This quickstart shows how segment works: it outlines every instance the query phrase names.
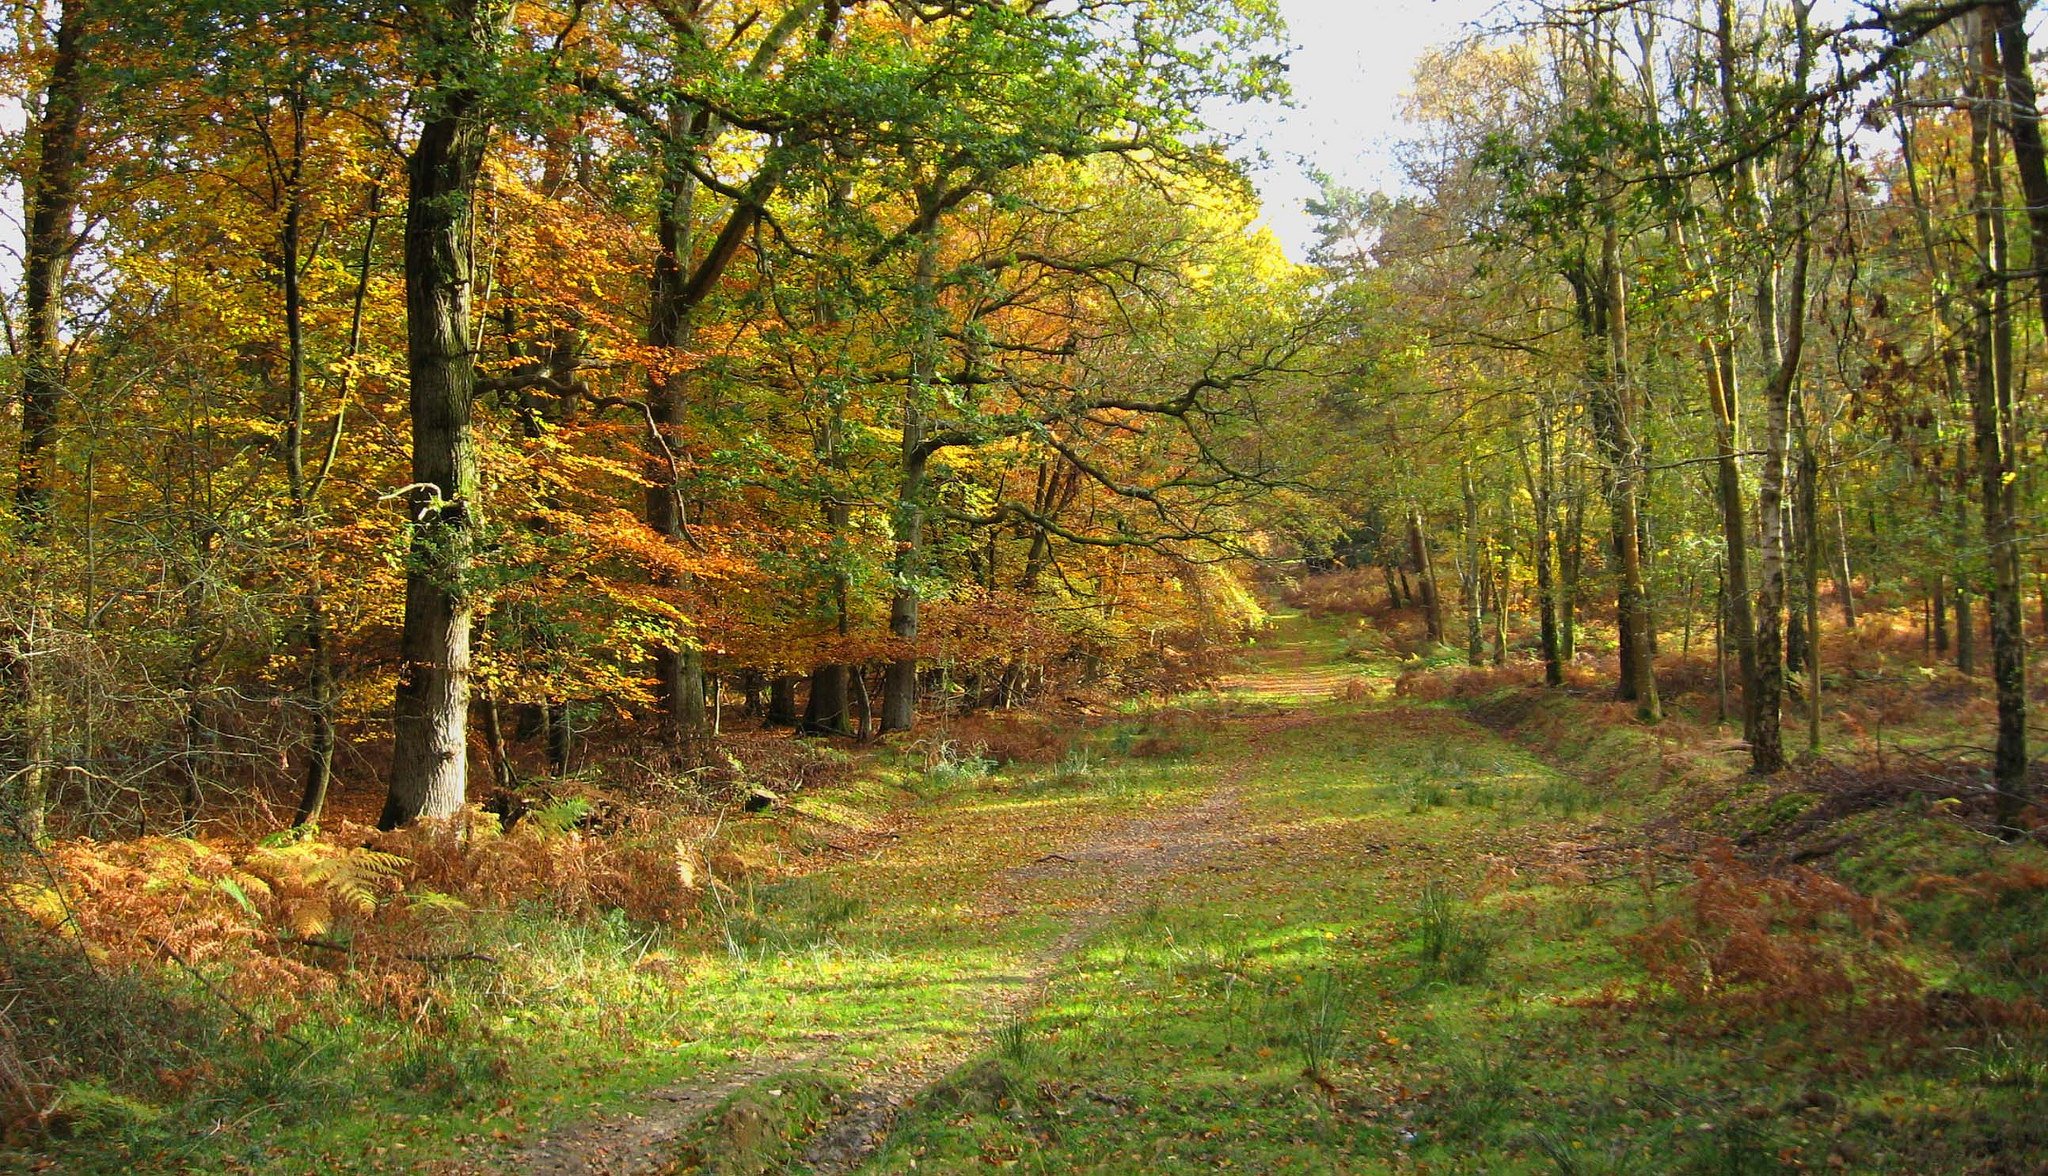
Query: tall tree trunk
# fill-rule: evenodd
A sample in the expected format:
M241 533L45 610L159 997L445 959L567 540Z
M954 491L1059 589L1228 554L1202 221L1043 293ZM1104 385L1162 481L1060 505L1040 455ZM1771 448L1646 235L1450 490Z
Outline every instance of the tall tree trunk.
M303 184L309 104L303 76L295 78L285 97L291 133L288 147L272 143L273 164L285 209L280 232L280 287L286 339L286 407L283 442L287 484L301 541L312 553L316 480L308 479L305 458L305 437L309 413L302 281L305 193ZM300 801L294 816L294 828L317 823L329 789L335 744L333 665L327 638L322 569L313 557L301 603L301 626L308 676L302 694L311 727ZM376 231L374 214L366 234L364 266Z
M92 0L62 0L42 102L29 139L34 161L23 178L23 202L26 215L22 269L23 315L17 353L21 361L21 423L15 491L17 521L23 542L32 552L45 544L53 505L52 470L64 382L59 351L64 279L77 244L75 226L84 162L83 126L87 64L85 40ZM19 741L22 832L32 842L45 837L53 743L50 708L36 665L36 648L51 618L37 601L21 641L22 655L5 666L10 702L20 716L22 731Z
M334 715L339 696L333 659L327 636L324 590L324 572L315 561L303 600L306 650L308 665L307 700L312 726L301 798L293 823L295 827L318 823L330 787L336 741ZM356 276L346 357L351 365L360 351L378 230L383 222L380 187L372 184L367 197L368 218ZM319 470L304 486L302 524L309 527L311 511L339 451L349 390L347 374L341 377L333 422ZM300 363L303 367L303 345L301 341Z
M696 150L709 118L700 109L679 104L672 115L656 223L656 251L649 279L649 308L645 337L651 349L677 363L692 335L689 264L695 252L692 233L697 182L685 165L685 157ZM648 405L655 451L649 454L645 509L649 528L673 541L684 540L687 530L686 505L670 458L681 441L676 435L688 413L688 378L683 371L665 368L649 372ZM656 699L664 739L689 763L701 757L707 740L702 678L702 649L694 640L682 639L673 646L657 646L652 657Z
M84 157L82 133L86 63L84 41L91 0L63 0L41 107L33 129L34 162L24 178L23 200L27 218L22 260L23 314L19 344L22 363L21 428L15 499L21 525L31 539L39 542L52 506L51 467L63 387L58 348L64 278L77 244L75 227Z
M890 632L905 648L886 670L880 727L883 732L910 730L915 723L919 589L923 552L923 500L929 452L925 445L925 405L936 380L939 347L937 286L938 236L932 229L920 243L912 294L913 332L910 381L903 398L900 476L893 531L898 551L890 618Z
M1973 676L1976 672L1975 622L1972 595L1964 583L1958 581L1951 598L1955 653L1955 665L1958 672L1966 676Z
M1531 471L1524 449L1523 470L1533 506L1534 557L1541 648L1545 669L1546 684L1553 687L1562 685L1564 658L1559 634L1556 578L1552 529L1554 524L1555 474L1551 414L1546 404L1537 414L1539 456L1536 470Z
M1778 344L1776 327L1765 327L1765 355L1776 366L1766 391L1765 452L1759 492L1761 580L1758 596L1756 652L1758 677L1751 744L1753 770L1760 774L1774 773L1785 766L1780 714L1784 692L1783 628L1787 595L1787 479L1789 471L1791 400L1803 349L1809 246L1804 229L1795 250L1783 343ZM1767 275L1759 287L1759 321L1775 324L1779 313L1774 277Z
M1809 750L1816 753L1820 751L1822 691L1820 664L1819 589L1821 558L1818 500L1819 464L1802 420L1800 454L1799 513L1804 559L1803 594L1805 641L1801 668L1803 672Z
M1561 661L1568 664L1576 659L1577 614L1583 578L1585 487L1575 479L1571 495L1566 503L1562 540L1559 544L1558 643Z
M1739 461L1739 417L1738 373L1732 348L1726 338L1703 348L1703 362L1714 421L1716 485L1722 541L1726 599L1726 625L1736 648L1739 680L1746 700L1754 697L1758 661L1756 646L1755 619L1749 592L1748 526ZM1754 711L1746 702L1744 710L1744 738L1755 738ZM1722 307L1725 325L1733 318L1724 300Z
M2013 159L2025 200L2038 306L2044 329L2048 329L2048 248L2048 147L2044 147L2037 90L2031 75L2029 40L2024 23L2027 5L2019 0L2005 0L1992 6L1989 15L1996 25L1996 45L2005 93Z
M1621 670L1617 696L1634 701L1640 721L1657 722L1663 716L1655 682L1649 608L1644 585L1639 512L1642 469L1641 446L1635 423L1626 291L1620 264L1618 230L1610 224L1603 233L1599 278L1600 288L1592 321L1600 335L1590 341L1597 364L1593 389L1594 415L1603 451L1611 466L1610 491L1612 546L1616 559L1617 628L1621 638Z
M478 705L494 784L500 793L508 794L516 788L517 780L504 735L501 709L494 697L485 696Z
M873 716L872 701L866 678L865 667L852 665L849 669L851 682L854 690L855 738L862 743L870 742Z
M1993 775L1997 791L1996 816L2002 829L2016 835L2018 818L2028 801L2026 666L2018 527L2017 427L2013 387L2013 341L2001 157L1991 110L1981 101L1970 106L1974 132L1981 121L1982 161L1973 163L1977 185L1977 244L1989 287L1988 299L1980 290L1977 375L1971 398L1984 534L1991 570L1988 606L1998 721ZM2033 112L2035 100L2026 70L2024 31L2018 12L1980 10L1976 22L1981 94L1989 98L2005 83L2015 111ZM2048 196L2048 185L2041 185L2042 154L2037 117L2014 116L2015 155L2025 154L2020 167L2035 229L2036 249L2048 242L2048 210L2031 207L2036 196ZM2001 34L2018 55L2001 70L1998 39ZM2044 323L2048 323L2048 301L2043 302ZM2029 133L2032 141L2023 146L2018 140Z
M1472 666L1481 665L1484 657L1483 635L1482 580L1477 492L1468 466L1461 469L1461 490L1463 510L1463 565L1460 570L1461 600L1465 617L1467 663Z
M394 747L387 799L378 824L387 830L420 818L452 817L465 804L471 631L474 601L470 584L478 484L477 456L471 425L476 372L471 329L471 207L491 132L484 94L511 6L487 0L454 0L429 20L437 25L428 47L443 57L408 164L405 258L412 463L408 509L412 528L394 719Z
M1830 574L1836 587L1845 630L1854 630L1858 623L1853 591L1853 580L1845 513L1840 498L1842 488L1837 482L1832 513L1835 532L1836 557L1830 564Z
M1441 599L1435 577L1425 528L1420 509L1411 507L1407 516L1407 528L1410 556L1417 568L1419 597L1423 608L1427 638L1431 644L1441 644L1446 638Z
M771 726L794 727L799 723L799 718L795 700L795 680L787 675L779 674L770 681L766 723Z
M563 700L550 700L541 706L543 721L543 741L550 773L557 778L565 777L569 771L573 748L574 732L570 707Z

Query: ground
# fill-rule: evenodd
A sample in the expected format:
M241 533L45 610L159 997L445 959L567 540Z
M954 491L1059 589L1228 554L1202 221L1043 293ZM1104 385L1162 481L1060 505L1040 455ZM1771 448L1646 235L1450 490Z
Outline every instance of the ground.
M465 1093L461 1058L428 1059L458 1075L435 1101L361 1098L277 1126L234 1153L133 1145L118 1164L104 1152L73 1152L75 1165L172 1170L194 1163L262 1170L502 1172L1499 1172L2042 1171L2048 1162L2048 1117L2038 1114L2048 1052L2022 1001L1924 997L1956 968L1932 949L1905 948L1888 916L1798 870L1767 875L1708 848L1673 854L1668 797L1587 780L1472 707L1395 696L1393 663L1353 657L1352 623L1282 614L1243 672L1204 695L1089 723L1058 765L993 770L942 732L927 738L914 800L883 808L860 792L803 802L840 815L843 862L769 885L712 890L705 919L717 943L615 934L592 951L638 950L618 1012L548 1006L545 986L501 977L505 1042L519 1018L584 1017L590 1052L499 1049ZM1635 754L1663 763L1654 739L1633 735Z

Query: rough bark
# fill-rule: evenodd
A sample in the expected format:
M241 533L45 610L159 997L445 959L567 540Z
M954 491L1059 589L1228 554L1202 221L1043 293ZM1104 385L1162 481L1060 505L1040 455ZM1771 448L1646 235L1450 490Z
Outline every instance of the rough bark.
M799 721L795 698L795 680L787 675L778 675L771 680L769 688L769 701L765 722L770 726L795 727Z
M59 342L64 278L77 245L75 226L85 154L82 133L87 72L86 29L92 14L90 0L62 0L39 112L29 134L33 163L22 180L26 220L21 261L23 313L17 347L22 369L20 396L21 425L15 493L16 521L24 545L32 550L43 544L53 504L51 477L63 389ZM22 833L33 842L45 837L52 751L49 708L35 670L35 646L48 619L39 604L31 609L30 623L20 642L27 655L4 666L8 697L22 728L15 748L20 764Z
M883 733L909 730L914 726L918 681L915 643L918 637L919 577L922 573L925 476L929 453L925 445L926 403L936 380L939 347L937 290L938 236L929 230L920 244L912 288L913 332L910 379L903 396L899 478L893 524L897 553L889 623L891 633L904 650L887 666L879 726Z
M1971 408L1984 537L1991 572L1988 606L1998 720L1993 775L1997 792L1996 815L2001 828L2017 834L2018 817L2028 801L2026 666L2018 518L2017 422L2014 409L2013 350L2004 195L1996 128L1983 102L1971 105L1973 124L1983 121L1983 158L1977 167L1977 242L1989 289L1978 293L1977 377L1972 383ZM2034 110L2031 80L2026 74L2025 35L2016 3L1978 13L1976 39L1982 92L1990 96L2003 82L2016 112ZM2048 211L2035 202L2048 196L2037 118L2012 117L2014 143L2034 227L2037 267L2048 237ZM2000 40L2006 41L2008 57L2003 69L1999 58ZM2044 324L2048 324L2048 301L2043 302Z
M484 0L456 0L431 17L433 49L446 58L432 88L420 102L424 115L409 159L404 258L412 441L411 488L406 500L411 530L389 788L379 827L389 829L420 818L443 818L460 811L466 799L472 589L466 583L472 568L478 468L471 422L476 375L471 328L470 208L489 141L490 121L484 89L510 9Z
M1703 345L1703 363L1714 422L1716 489L1721 531L1726 592L1726 624L1736 649L1739 679L1745 699L1754 697L1757 668L1755 618L1748 587L1750 582L1747 513L1743 492L1738 443L1740 416L1739 385L1732 347L1724 340ZM1754 709L1744 704L1744 738L1754 738Z
M1587 290L1588 313L1582 313L1582 328L1587 330L1596 435L1609 468L1611 539L1615 562L1617 629L1620 636L1620 668L1617 697L1635 702L1637 716L1643 722L1656 722L1663 717L1654 675L1649 608L1644 586L1639 510L1642 469L1641 443L1635 427L1626 291L1620 265L1618 231L1610 224L1603 235L1597 288Z
M849 735L849 667L843 664L830 664L817 667L811 673L809 694L800 729L805 734L835 736Z

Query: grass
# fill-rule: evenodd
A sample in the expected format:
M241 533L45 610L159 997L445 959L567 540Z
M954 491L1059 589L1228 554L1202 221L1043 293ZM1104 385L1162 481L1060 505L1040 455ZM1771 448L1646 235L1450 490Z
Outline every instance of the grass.
M105 978L111 1006L138 1009L168 989L212 1027L154 1067L203 1066L187 1088L198 1097L144 1099L81 1086L65 1137L46 1145L65 1171L404 1171L454 1155L504 1155L541 1132L629 1103L638 1090L715 1074L748 1057L797 1055L828 1040L844 1064L919 1048L977 1020L986 983L1057 935L1059 920L1038 909L991 923L972 901L1001 872L1199 786L1206 777L1139 759L1113 765L1119 788L1071 787L1045 792L1034 778L998 773L970 749L949 745L877 767L899 792L859 780L838 795L810 798L808 807L866 827L905 794L920 799L923 834L849 866L776 880L781 828L767 817L746 856L770 867L712 887L695 917L679 927L638 924L619 915L571 920L539 905L473 913L466 924L474 959L434 966L401 1004L335 999L323 1018L296 1019L283 1004L240 1009L265 1025L285 1016L290 1034L251 1040L235 1016L179 972L143 979ZM173 1024L188 1013L167 1009L158 1018Z
M676 1171L781 1171L867 1070L967 1039L986 1045L910 1106L865 1172L1562 1172L1969 1171L2048 1157L2038 1106L2048 1069L2038 1022L1948 1026L1839 1002L1776 1007L1770 986L1724 976L1727 993L1698 999L1645 973L1641 943L1684 932L1692 876L1683 863L1592 853L1661 814L1670 789L1652 738L1546 699L1531 728L1484 728L1461 706L1335 694L1317 685L1351 631L1340 621L1289 621L1270 652L1276 681L1113 718L1054 766L994 770L971 749L943 743L894 752L845 794L802 799L852 826L903 833L850 863L798 877L777 876L775 824L764 820L756 848L770 866L724 882L685 926L658 928L606 917L570 921L533 907L478 915L474 960L444 964L418 1006L348 1005L257 1039L188 982L175 1009L115 991L169 1024L188 1008L195 1031L152 1069L204 1058L219 1069L187 1098L123 1103L121 1088L80 1089L76 1137L50 1150L62 1171L398 1171L463 1154L504 1157L515 1141L626 1103L634 1090L728 1070L739 1058L825 1056L737 1091L673 1156ZM1886 952L1971 1015L2043 995L2048 922L2035 890L1987 892L2015 854L1931 817L1914 824L1873 812L1846 822L1841 875L1864 890L1895 895L1908 937ZM1185 862L1059 962L1035 1008L990 998L1049 948L1112 873L1030 868L1134 818L1190 802L1231 780L1243 835L1207 857ZM1855 949L1860 936L1831 914L1822 947ZM1805 809L1759 796L1773 828ZM1679 952L1710 952L1704 933L1688 933ZM1553 767L1560 747L1586 771Z
M2010 1035L1964 1053L1883 1043L1860 1028L1853 1011L1787 1016L1687 1004L1649 985L1627 944L1682 906L1678 877L1623 869L1591 879L1569 851L1589 826L1630 819L1650 800L1632 780L1596 790L1444 707L1316 704L1328 718L1260 736L1257 772L1244 775L1255 834L1244 847L1165 885L1158 904L1106 930L1054 981L1039 1021L1052 1048L969 1063L1002 1069L1006 1099L983 1106L931 1099L911 1112L868 1172L969 1171L1017 1154L1030 1172L1216 1171L1777 1172L1792 1165L1885 1173L1967 1169L2000 1154L2048 1156L2048 1133L2026 1111L2044 1075L2038 1034ZM1629 756L1626 740L1593 736L1598 755ZM1929 975L1953 974L1927 947ZM2024 941L2026 925L1994 931Z

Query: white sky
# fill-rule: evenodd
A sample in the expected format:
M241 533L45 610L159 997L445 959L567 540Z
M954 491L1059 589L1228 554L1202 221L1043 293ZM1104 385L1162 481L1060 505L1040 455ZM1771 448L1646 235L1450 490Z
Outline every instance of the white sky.
M1425 50L1458 39L1467 23L1484 19L1500 6L1500 0L1278 0L1296 48L1287 61L1294 106L1289 109L1243 107L1211 113L1214 123L1245 136L1245 148L1262 147L1268 159L1253 172L1265 206L1265 218L1293 258L1303 259L1315 236L1302 204L1318 194L1307 173L1312 166L1329 174L1341 185L1368 190L1394 190L1401 179L1391 148L1405 136L1399 113L1404 95L1410 91L1415 64Z

